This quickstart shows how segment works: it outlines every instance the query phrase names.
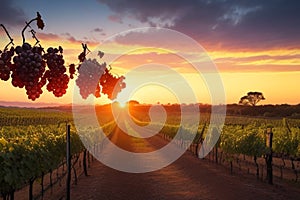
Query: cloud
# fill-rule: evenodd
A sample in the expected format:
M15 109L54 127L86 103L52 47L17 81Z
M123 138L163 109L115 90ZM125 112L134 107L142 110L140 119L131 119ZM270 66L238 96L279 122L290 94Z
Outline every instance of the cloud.
M59 35L51 33L43 33L39 32L37 35L38 39L41 40L54 40L61 39L61 37Z
M96 42L86 39L83 40L77 39L69 33L65 33L61 34L63 36L63 38L72 43L73 43L77 44L76 43L80 44L83 43L87 43L89 45L94 46L99 44L100 43Z
M255 12L261 9L261 6L249 7L250 8L242 7L235 6L230 8L229 12L226 12L223 16L219 18L221 22L222 21L227 21L231 22L234 26L239 24L243 19L246 16L250 13L253 12Z
M151 22L153 18L157 18L158 16L161 20L168 19L169 19L169 17L174 15L174 11L177 15L178 14L182 12L186 12L184 7L189 4L190 1L172 1L172 3L169 1L164 0L166 1L154 0L150 1L128 0L117 0L113 1L107 0L97 0L101 3L103 3L107 5L111 10L120 15L125 16L133 17L142 22Z
M122 17L119 15L112 15L108 16L108 18L110 21L118 23L123 24Z
M262 50L254 49L249 50L231 49L227 49L216 47L213 51L201 52L201 47L197 46L193 41L191 44L189 38L175 32L165 31L169 29L151 28L140 29L142 28L120 34L110 40L113 42L109 45L105 46L105 43L100 46L103 48L105 47L104 51L113 54L122 54L122 66L120 67L137 66L149 61L164 64L184 71L185 72L189 71L189 67L186 67L186 63L166 54L175 54L185 59L190 62L197 63L203 71L202 65L203 67L209 66L205 65L210 59L217 64L218 69L222 71L277 71L300 71L300 48L296 49L281 48L275 49L266 49ZM164 55L158 54L149 54L148 51L159 52L165 51Z
M27 18L24 12L21 8L19 8L14 5L14 1L10 0L3 0L1 1L0 14L0 23L6 25L11 26L20 25L24 25L25 23L26 18Z
M81 43L87 43L88 45L95 46L99 44L98 42L92 41L88 39L90 38L84 37L83 40L77 39L69 33L58 34L50 33L46 33L38 32L37 35L38 39L42 42L52 41L56 42L61 41L62 43L65 42L69 42L74 44L78 44L78 47L82 48L81 47Z
M300 1L294 0L290 0L287 4L286 0L268 1L253 0L251 1L229 0L219 0L214 1L206 0L189 0L185 1L179 0L175 0L171 2L166 0L138 1L140 0L117 0L113 1L107 0L97 0L101 3L106 5L121 19L125 17L133 19L153 26L157 25L174 29L190 36L202 44L205 48L212 49L217 46L229 49L253 49L276 48L280 47L299 48L300 44L300 15L299 11L300 5Z
M106 36L107 35L104 31L104 29L100 28L96 28L94 29L90 32L100 34L102 36Z
M67 36L66 39L71 42L74 43L83 43L83 41L81 40L77 40L75 37L68 33L64 34Z
M96 28L91 31L96 32L102 33L104 30L101 28Z

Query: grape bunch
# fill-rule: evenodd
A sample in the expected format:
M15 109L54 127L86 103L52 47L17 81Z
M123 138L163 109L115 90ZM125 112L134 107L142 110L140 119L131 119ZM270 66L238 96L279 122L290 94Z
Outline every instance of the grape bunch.
M12 37L9 34L6 28L3 24L0 24L10 41L5 47L3 53L0 49L0 79L6 81L12 78L11 82L14 87L25 88L28 99L35 100L43 93L42 89L47 83L47 90L53 93L56 97L60 97L64 95L68 87L69 77L66 73L66 67L64 66L63 51L62 47L56 48L49 47L46 53L39 43L40 42L36 36L36 32L32 28L30 24L35 21L38 28L43 29L45 25L39 12L38 11L36 17L27 22L21 33L22 35L23 44L7 51L7 47L10 45L14 45ZM33 38L36 42L33 48L30 44L26 43L25 35L25 31L27 28L31 28L30 32ZM74 64L71 64L69 68L70 77L73 78L76 71ZM87 45L83 46L87 49Z
M83 99L87 99L90 94L94 94L96 98L97 97L100 97L100 91L99 78L103 73L106 68L106 63L99 64L96 59L85 59L80 65L78 71L79 75L76 81L77 86L80 88L80 95L81 95Z
M7 81L10 77L10 75L12 67L11 59L14 54L14 49L12 46L11 49L8 51L4 51L3 53L0 49L0 79L4 81Z
M109 99L113 100L114 99L117 97L118 93L120 93L122 89L123 89L126 87L126 83L124 82L125 78L124 76L117 77L112 75L108 69L107 70L106 68L105 73L100 79L100 83L102 87L102 93L107 95Z
M66 73L66 68L64 64L63 54L62 56L63 51L62 47L56 48L49 47L47 50L47 54L46 52L43 56L47 64L48 68L43 77L43 80L48 80L48 83L46 87L48 91L53 93L55 97L60 97L64 95L66 92L67 87L68 89L69 78L67 74Z
M80 94L83 99L87 99L90 94L95 94L93 95L97 98L101 97L101 93L106 94L108 98L112 100L116 98L119 92L127 86L124 81L125 77L123 76L119 77L113 76L110 72L110 70L106 68L106 63L99 64L96 59L91 60L91 59L86 60L85 56L85 52L86 46L84 46L84 51L77 57L81 63L78 68L79 75L76 81L76 83L80 90ZM98 51L98 55L100 59L104 56L104 52Z
M45 71L46 65L45 61L44 61L42 56L43 48L41 47L32 47L29 43L25 43L21 46L18 46L14 49L17 55L13 58L14 65L12 65L12 86L21 88L25 87L28 99L34 100L40 97L43 92L41 88L43 87L45 83L42 77Z

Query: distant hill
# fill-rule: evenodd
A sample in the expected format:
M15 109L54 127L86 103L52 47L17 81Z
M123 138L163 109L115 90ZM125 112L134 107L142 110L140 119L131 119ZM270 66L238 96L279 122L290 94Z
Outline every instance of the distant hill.
M227 104L226 107L226 114L229 115L239 116L252 117L275 118L281 118L285 117L289 118L300 119L300 104L296 105L280 104L282 105L268 105L250 106L246 106L234 104ZM163 105L167 112L180 112L181 106L185 106L187 110L194 110L195 106L199 106L199 111L202 113L211 113L212 107L211 105L203 104L196 104L184 105L175 104L171 105ZM131 109L142 112L148 112L151 105L134 105ZM225 105L214 105L215 112L218 112L218 107L222 107Z
M300 104L296 105L280 104L282 105L270 105L248 106L244 106L236 104L227 104L226 107L226 115L249 116L258 117L275 118L279 118L283 117L294 118L300 119ZM15 102L4 101L0 101L0 107L13 107L28 108L32 108L53 109L63 111L72 112L72 104L45 103L41 102L21 102L13 101ZM180 106L184 106L190 109L190 110L194 110L194 106L199 106L199 110L203 113L210 113L212 106L207 104L181 104L183 105L175 104L162 105L168 111L173 111L180 112L181 109ZM107 104L103 105L76 105L77 109L84 110L90 106L94 106L97 111L103 110L107 110L113 104ZM138 102L134 102L130 105L131 109L143 111L147 110L152 106L149 104L139 104ZM225 105L215 105L216 108L220 106L222 107Z
M35 102L26 102L10 101L0 101L0 106L7 107L19 107L34 108L51 107L56 107L61 106L64 104L52 103Z

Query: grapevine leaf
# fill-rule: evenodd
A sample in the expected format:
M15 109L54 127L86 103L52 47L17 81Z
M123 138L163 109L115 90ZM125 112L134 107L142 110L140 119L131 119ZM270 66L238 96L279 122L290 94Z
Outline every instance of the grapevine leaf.
M37 25L39 29L43 30L43 29L45 25L43 21L39 12L37 12L37 19L36 17L37 21Z
M100 58L100 59L104 56L104 52L100 51L98 51L98 55Z

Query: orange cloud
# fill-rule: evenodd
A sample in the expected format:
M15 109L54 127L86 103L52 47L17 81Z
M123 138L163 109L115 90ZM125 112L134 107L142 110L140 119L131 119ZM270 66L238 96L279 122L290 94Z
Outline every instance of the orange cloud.
M219 50L209 51L208 53L221 70L228 71L236 72L241 71L300 71L300 49L290 49L288 48L284 49L279 49L255 50L257 51L251 50L238 51L230 50Z

